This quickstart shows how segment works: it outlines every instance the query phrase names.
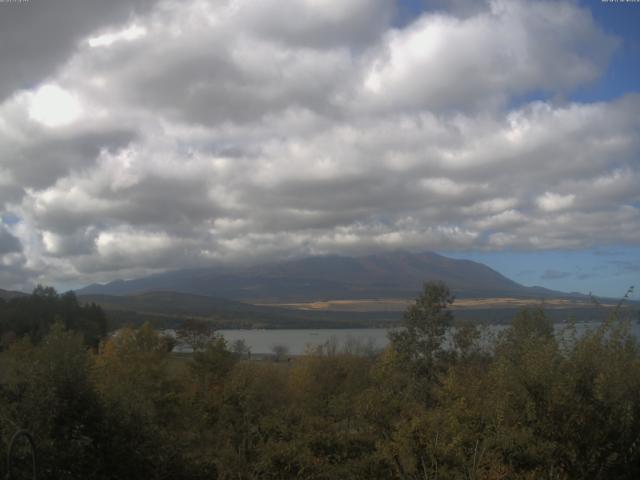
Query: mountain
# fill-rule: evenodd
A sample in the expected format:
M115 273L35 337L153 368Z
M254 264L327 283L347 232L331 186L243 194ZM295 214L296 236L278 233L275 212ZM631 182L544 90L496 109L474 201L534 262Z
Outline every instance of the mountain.
M432 252L414 253L396 251L358 257L332 255L310 257L245 268L207 268L173 271L132 280L120 280L102 285L94 284L77 291L79 295L99 294L108 295L128 295L154 291L168 291L216 297L255 303L312 301L326 299L402 298L414 298L420 291L425 281L439 280L445 282L458 298L480 297L485 298L498 297L545 298L571 296L539 287L525 287L511 280L485 265L477 262L449 258Z
M27 294L22 292L14 291L9 291L1 289L0 290L0 299L7 300L20 297L27 296Z

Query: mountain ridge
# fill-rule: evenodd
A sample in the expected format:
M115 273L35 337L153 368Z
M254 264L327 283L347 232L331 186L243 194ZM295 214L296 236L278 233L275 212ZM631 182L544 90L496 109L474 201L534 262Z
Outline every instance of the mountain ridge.
M23 292L8 290L0 289L0 299L6 300L10 300L14 298L17 298L25 296L29 295Z
M118 280L104 284L93 284L76 291L79 295L99 294L110 295L128 295L160 290L216 297L245 302L304 301L327 299L384 298L415 298L426 281L444 281L454 294L460 298L481 297L502 297L507 296L539 299L559 297L576 298L575 294L554 291L541 287L525 287L481 263L462 259L454 259L432 252L412 253L404 251L393 251L357 257L335 255L313 256L255 266L232 268L217 268L213 267L172 271L130 280Z

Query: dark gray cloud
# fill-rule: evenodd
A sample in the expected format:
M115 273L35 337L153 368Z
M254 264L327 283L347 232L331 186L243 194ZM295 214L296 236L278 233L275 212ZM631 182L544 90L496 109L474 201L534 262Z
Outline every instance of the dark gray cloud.
M11 266L3 265L0 269L0 285L21 291L30 291L33 287L33 278L37 276L38 272L31 270L22 263L18 265L9 265Z
M253 0L235 2L232 12L243 30L248 29L264 37L283 42L287 44L313 48L347 47L353 49L362 49L374 42L389 26L396 9L394 2L386 0L324 0L320 2L304 0Z
M0 257L6 254L16 253L22 251L22 246L18 238L13 235L0 223Z
M35 138L25 144L8 149L6 166L12 170L15 181L24 188L33 188L39 190L54 185L59 178L67 176L70 172L90 167L102 150L117 151L129 144L136 137L134 132L118 129L117 127L112 129L106 128L94 131L80 131L68 132L64 135L46 136Z
M47 77L53 75L57 71L73 52L82 38L101 28L127 20L132 15L145 13L157 0L111 0L107 2L100 0L30 0L26 2L0 2L0 59L2 59L2 74L0 78L0 101L17 90L31 89Z

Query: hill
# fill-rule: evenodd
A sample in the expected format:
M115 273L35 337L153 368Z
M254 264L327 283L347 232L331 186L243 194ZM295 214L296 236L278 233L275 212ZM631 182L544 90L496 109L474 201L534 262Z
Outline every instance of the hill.
M572 295L536 287L526 287L511 280L485 265L477 262L449 258L432 252L416 253L397 251L359 257L335 256L316 256L258 266L241 268L207 268L173 271L137 279L116 281L102 285L96 284L77 290L78 294L130 295L153 291L169 291L231 299L254 303L295 302L335 299L392 298L414 298L420 291L425 281L438 280L445 282L458 298L493 298L497 297L540 298L572 297Z
M358 302L327 302L327 307L307 304L255 305L212 297L172 292L147 292L140 294L119 296L105 295L82 295L77 298L83 304L96 303L103 308L109 321L109 328L113 329L126 324L139 325L148 321L158 328L177 328L185 318L205 319L213 323L216 328L249 328L253 329L350 328L386 327L396 325L409 301L376 301L369 304ZM490 299L485 302L460 300L452 305L455 318L461 321L472 321L485 324L509 324L523 305L537 304L536 300ZM604 318L613 305L607 304L599 307L583 300L556 301L545 302L545 310L548 317L557 323L573 318L577 321L589 321Z
M11 291L0 289L0 299L6 300L10 300L14 298L17 298L27 296L27 294L22 292L16 291Z
M218 328L353 328L385 325L397 320L398 314L387 312L339 312L317 311L310 312L267 306L258 306L219 298L174 292L147 292L140 294L119 296L105 295L78 295L79 302L86 304L93 303L100 305L105 311L112 329L125 324L140 324L148 321L158 327L167 328L174 328L180 325L185 318L197 318L209 320Z

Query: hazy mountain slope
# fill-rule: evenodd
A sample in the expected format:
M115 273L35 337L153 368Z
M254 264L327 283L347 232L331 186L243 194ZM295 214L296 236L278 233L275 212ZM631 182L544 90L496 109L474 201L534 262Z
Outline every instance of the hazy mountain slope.
M11 300L9 299L20 297L27 296L27 294L22 292L15 291L11 291L0 289L0 298L4 300Z
M127 281L117 281L104 285L91 285L78 291L79 294L97 294L122 295L161 290L212 296L247 301L294 301L324 299L382 298L412 298L419 292L423 283L432 280L445 281L458 297L475 297L519 296L536 298L565 295L538 287L524 287L483 264L467 260L452 259L433 253L391 252L360 257L330 256L310 257L248 268L228 269L213 268L175 271Z

